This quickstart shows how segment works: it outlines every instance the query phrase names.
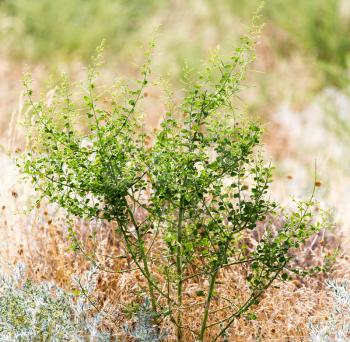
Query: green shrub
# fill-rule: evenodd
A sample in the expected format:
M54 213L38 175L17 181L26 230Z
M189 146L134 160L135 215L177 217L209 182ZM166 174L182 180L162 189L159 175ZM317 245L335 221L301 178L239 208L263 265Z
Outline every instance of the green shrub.
M130 327L127 325L124 326L124 330L127 336L132 337L135 341L140 342L160 342L166 339L167 334L163 332L163 333L159 332L159 328L154 323L154 312L152 312L151 306L149 301L147 297L145 302L140 308L136 314L134 318L134 326Z
M88 82L81 100L74 100L67 81L63 80L50 104L45 100L34 103L29 77L25 83L33 114L30 150L22 165L24 172L30 176L38 191L72 215L90 220L106 220L115 222L118 234L122 237L125 251L132 260L131 269L107 271L112 272L132 272L135 267L140 271L148 285L147 294L158 319L168 316L176 328L178 341L183 340L184 331L190 328L183 319L186 282L194 277L200 278L204 290L196 296L204 296L201 325L191 332L204 342L208 330L214 331L213 342L225 335L234 321L259 302L260 298L276 279L287 280L293 272L303 275L307 271L292 268L293 254L306 239L323 227L321 222L312 215L313 200L299 203L295 212L281 212L268 197L268 190L271 179L271 168L262 161L257 150L261 142L261 128L257 123L238 119L233 100L241 88L248 66L254 58L254 47L261 28L254 19L250 33L242 38L241 44L229 58L213 57L196 84L188 83L182 104L171 102L153 141L145 128L139 106L149 81L151 56L147 53L147 61L141 70L142 76L135 89L119 85L110 92L104 89L99 93L96 83L96 68L101 62L100 51L88 73ZM218 280L224 269L246 266L249 291L247 299L240 303L233 299L235 306L228 306L221 297ZM249 248L245 242L255 229L258 221L270 222L263 237L254 248ZM214 298L223 304L226 314L222 321L213 321L211 308ZM84 252L75 232L71 227L72 249ZM284 217L282 227L276 231L273 223L275 215ZM99 266L93 255L84 253L89 259Z
M339 342L345 342L349 341L350 327L350 298L349 283L347 279L343 281L327 281L326 285L332 292L333 303L334 302L332 311L329 314L326 321L320 324L309 324L310 330L310 341L315 342L330 342L334 341Z
M20 341L85 341L89 340L104 342L110 341L110 334L98 331L101 320L101 315L91 316L91 305L83 298L78 299L78 301L58 287L50 283L36 284L28 280L24 281L24 273L22 267L18 267L12 276L0 275L0 340L4 342Z

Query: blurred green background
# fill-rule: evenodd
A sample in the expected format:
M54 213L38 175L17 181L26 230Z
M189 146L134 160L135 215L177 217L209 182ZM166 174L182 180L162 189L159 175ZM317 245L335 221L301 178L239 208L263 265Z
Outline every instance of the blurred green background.
M56 59L67 61L72 58L86 61L96 46L105 38L109 52L114 58L118 58L138 47L139 43L146 40L151 31L158 26L165 40L171 40L169 55L175 54L178 61L187 60L192 64L202 58L207 44L225 44L241 30L238 23L246 23L260 4L260 0L184 0L149 0L145 1L135 0L61 0L53 2L49 0L2 0L0 4L1 18L1 44L6 53L15 58L25 60L50 62ZM350 35L350 26L349 1L337 0L266 0L263 12L271 35L281 35L277 40L273 39L274 48L279 57L288 59L291 53L297 51L309 58L323 71L324 82L341 87L347 80L347 72L349 65Z

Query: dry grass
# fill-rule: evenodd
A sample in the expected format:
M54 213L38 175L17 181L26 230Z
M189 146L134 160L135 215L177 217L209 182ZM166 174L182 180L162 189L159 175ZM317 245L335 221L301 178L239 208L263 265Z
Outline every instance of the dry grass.
M317 322L327 318L327 313L332 304L324 286L325 275L320 275L315 278L299 279L287 283L275 282L276 286L268 290L255 310L258 319L251 321L243 318L237 319L230 330L230 341L306 341L308 334L307 322L311 320ZM2 257L13 263L22 262L26 263L29 276L38 281L51 280L68 290L72 290L76 285L72 280L74 274L84 278L84 272L91 268L91 263L83 256L69 250L70 241L68 237L65 215L49 206L35 209L30 216L25 217L21 214L22 226L17 226L16 234L22 237L16 240L8 233L9 249L6 253L2 250ZM122 335L122 325L129 321L136 304L143 301L143 288L145 284L139 271L116 273L111 271L133 268L132 261L124 258L109 258L124 255L123 243L114 230L113 224L100 224L77 221L75 225L79 238L83 243L86 251L93 252L101 267L108 271L100 271L95 275L96 285L95 295L101 306L108 310L113 307L114 319L106 319L106 325L118 335ZM235 303L242 302L249 295L245 277L246 271L244 267L232 267L221 271L219 289L225 298L233 298ZM322 232L307 243L306 251L296 261L303 265L321 265L324 256L329 254L330 250L339 246L341 240L333 234ZM185 285L184 315L186 324L193 329L199 329L203 298L195 294L202 289L203 278L193 278ZM341 255L327 277L338 279L349 277L346 255ZM228 303L218 298L213 301L213 311L226 307ZM170 322L166 319L161 324L162 328L170 332L169 342L174 340ZM212 321L220 320L227 315L228 310L220 310L213 314ZM264 227L261 225L254 234L252 244L258 239ZM185 336L185 341L195 341L194 335L188 330ZM14 201L21 201L21 191L16 189ZM10 209L6 207L2 211L2 217L6 218ZM206 337L209 342L216 330L211 330ZM2 231L10 229L9 224L5 227L2 221ZM163 247L159 241L156 250L161 251ZM161 280L161 274L156 274L157 278Z

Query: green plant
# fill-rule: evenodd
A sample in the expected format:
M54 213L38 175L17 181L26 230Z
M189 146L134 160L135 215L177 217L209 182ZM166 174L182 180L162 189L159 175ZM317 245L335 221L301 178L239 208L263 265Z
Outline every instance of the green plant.
M212 342L227 335L232 323L246 312L252 320L255 315L249 311L276 279L288 280L291 272L307 274L290 266L293 256L292 252L322 227L322 223L312 217L313 200L298 204L296 212L278 213L277 205L268 199L267 193L271 177L271 166L265 166L256 150L260 143L262 130L256 122L238 120L233 100L242 86L248 66L254 58L254 47L261 28L257 23L258 15L253 21L250 32L242 38L241 45L227 61L215 55L195 84L187 84L183 104L170 103L159 130L155 133L153 143L144 126L139 106L149 81L151 56L147 53L147 61L141 70L142 76L135 90L119 83L118 90L107 94L109 101L106 105L106 89L99 93L96 86L97 68L101 62L101 48L88 74L88 82L82 102L74 102L67 80L63 79L52 101L34 102L29 77L24 80L32 113L31 151L27 154L22 165L23 171L30 176L38 191L72 215L90 220L106 220L115 222L117 231L123 241L127 255L111 256L130 259L129 268L121 270L103 269L108 272L141 272L148 287L140 283L141 290L149 296L152 308L158 319L169 318L176 328L178 341L184 340L185 331L190 331L202 342L210 332ZM243 267L248 273L249 295L242 302L220 297L220 272L233 267ZM197 298L203 296L201 326L193 328L184 319L188 305L185 292L187 282L195 277L199 279L204 289L196 293ZM250 248L246 243L259 221L270 221L270 226L254 248ZM72 249L81 252L98 267L99 263L93 253L85 251L71 227ZM274 214L283 216L283 224L277 232L272 228ZM216 320L218 312L225 314L222 319ZM219 300L220 306L213 310L212 305Z
M60 288L50 283L35 284L28 279L24 282L25 276L23 267L19 266L11 276L0 275L0 339L5 342L16 341L85 341L89 340L104 342L110 341L110 333L98 331L99 326L101 322L101 315L93 315L90 304L83 298L75 298L65 292Z
M334 280L326 282L327 287L332 290L332 295L334 303L333 305L333 309L327 318L327 322L320 324L312 324L311 321L309 325L310 331L310 340L313 342L329 342L333 341L340 342L344 342L349 341L350 327L350 300L349 283L347 280L343 281L332 281Z
M166 333L160 333L158 327L154 323L154 314L152 311L150 303L147 297L145 302L139 309L136 314L134 318L134 326L132 327L125 325L124 329L127 336L134 338L138 342L160 342L164 340L166 336Z

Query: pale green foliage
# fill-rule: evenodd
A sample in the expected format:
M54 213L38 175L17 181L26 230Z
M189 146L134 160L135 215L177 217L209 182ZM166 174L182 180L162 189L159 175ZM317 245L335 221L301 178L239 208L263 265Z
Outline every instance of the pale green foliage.
M124 330L127 336L134 338L138 342L159 342L163 341L166 337L166 333L159 332L159 328L154 323L154 314L152 311L150 303L147 298L145 302L139 309L134 318L134 326L130 327L129 325L125 325Z
M341 282L337 281L328 281L327 286L332 292L333 299L334 303L332 311L325 322L321 324L310 324L310 338L312 342L346 342L350 341L350 297L349 282L345 281Z
M44 341L101 341L110 341L110 337L108 333L102 333L98 331L101 319L100 315L89 317L91 314L91 306L85 302L85 298L76 298L77 301L71 296L55 285L48 283L36 284L29 280L24 281L25 275L22 268L18 267L12 276L0 275L0 340L4 342L21 341L35 341L39 342Z
M114 91L108 94L109 103L102 101L95 82L97 75L94 65L101 63L99 56L89 70L87 89L82 103L73 101L66 81L62 82L51 105L44 101L33 103L30 82L26 80L27 93L33 111L31 149L23 163L24 172L29 174L38 191L74 216L112 221L117 224L117 233L123 238L125 249L148 283L148 291L153 311L160 317L168 315L177 328L177 339L182 341L184 327L182 308L186 283L192 277L200 277L207 286L203 288L204 299L202 324L196 332L200 341L204 341L207 330L211 327L219 328L219 323L210 322L210 309L214 295L218 299L217 282L222 269L245 264L247 268L250 293L248 299L229 309L214 340L224 335L233 322L255 304L275 279L287 280L290 272L303 273L291 266L293 251L322 227L322 223L311 217L312 200L299 204L296 213L277 213L283 217L283 226L277 231L273 231L273 217L277 214L276 204L270 201L267 194L271 176L271 168L263 163L258 152L262 131L257 123L238 119L233 100L241 88L249 65L254 58L255 43L261 29L255 17L250 32L242 38L241 44L228 59L214 56L196 84L188 83L182 104L171 106L164 116L159 131L155 134L153 144L149 143L138 106L149 81L151 59L148 52L147 61L141 70L142 78L134 90L123 85L119 97ZM266 220L269 215L268 228L255 248L249 249L243 241L256 227L257 222ZM75 233L71 230L73 250L84 251ZM82 130L77 121L85 117L86 127ZM153 274L154 270L164 276L162 283ZM156 298L162 298L166 304L161 306ZM105 89L102 98L107 99Z

